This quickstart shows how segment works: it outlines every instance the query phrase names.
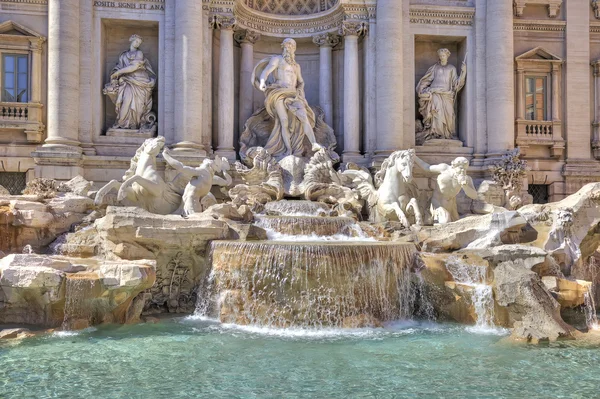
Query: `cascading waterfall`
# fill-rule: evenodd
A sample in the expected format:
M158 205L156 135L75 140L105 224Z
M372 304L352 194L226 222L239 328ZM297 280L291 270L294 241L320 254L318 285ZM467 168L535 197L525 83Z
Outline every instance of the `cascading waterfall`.
M72 274L67 277L65 285L65 297L64 318L62 328L65 330L84 328L88 326L95 316L95 304L91 298L98 298L101 290L99 279L95 278L90 278L85 274Z
M309 201L292 201L283 200L279 201L271 202L265 204L265 213L284 216L328 216L331 212L328 206L322 203Z
M586 321L587 327L591 330L595 330L599 329L597 313L596 312L596 308L593 291L589 291L584 294L584 310Z
M197 313L212 317L218 317L221 321L239 324L252 324L273 327L358 327L379 325L383 322L406 318L411 316L415 294L411 288L410 270L416 249L413 244L397 243L299 243L218 241L212 243L212 269L209 286L199 304Z
M257 216L255 224L266 230L269 240L288 241L377 241L367 236L353 219L345 217L325 217L303 216Z
M446 263L446 267L453 277L455 282L470 287L471 299L475 312L477 318L475 328L481 330L495 328L494 317L494 302L492 286L486 284L487 278L487 267L475 265L470 265L456 257L450 257Z

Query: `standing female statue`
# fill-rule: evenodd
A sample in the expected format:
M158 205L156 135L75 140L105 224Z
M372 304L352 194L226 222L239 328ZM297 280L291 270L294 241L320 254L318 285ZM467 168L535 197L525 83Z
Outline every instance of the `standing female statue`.
M416 89L418 95L419 111L423 118L423 131L418 133L417 144L421 145L425 141L431 139L456 139L456 124L455 101L460 90L464 87L466 79L466 64L463 60L460 76L457 72L456 67L447 62L451 54L449 50L444 48L437 51L439 62L429 68L427 72L419 82Z
M110 82L105 87L103 91L115 104L117 117L113 129L138 129L143 132L150 131L155 127L156 116L152 111L152 92L156 84L156 75L149 62L138 48L144 40L139 36L135 34L130 37L130 49L120 54L118 64L111 70Z

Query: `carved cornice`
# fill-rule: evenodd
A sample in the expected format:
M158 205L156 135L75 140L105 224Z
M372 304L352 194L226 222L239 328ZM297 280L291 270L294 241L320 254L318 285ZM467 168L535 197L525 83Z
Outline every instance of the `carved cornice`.
M559 10L564 0L514 0L513 3L515 16L520 17L523 15L524 8L529 4L546 5L548 9L548 16L551 18L556 18Z
M42 5L46 5L48 4L48 0L0 0L0 4L5 3L10 3L27 4Z
M321 34L313 36L313 43L320 47L329 46L327 47L332 47L332 48L338 45L341 41L341 39L339 35L330 33L323 33L325 34Z
M337 31L341 25L344 18L344 13L343 9L339 3L330 9L324 12L304 16L292 15L294 16L274 15L260 12L249 8L241 2L236 2L233 8L233 13L240 28L253 30L267 36L280 37L310 37L316 34Z
M254 44L260 39L261 35L257 32L252 30L237 30L234 34L234 38L239 44L246 43Z
M471 7L444 7L415 5L410 7L410 22L417 24L447 25L468 26L472 26L473 24L475 13L475 8Z
M534 20L515 20L513 25L514 31L544 32L564 32L566 28L566 21Z
M236 20L233 16L227 15L214 14L209 18L209 24L213 29L232 30L237 26Z
M364 22L360 21L343 21L339 29L339 34L343 36L356 36L360 37L366 35L368 28L368 24Z
M596 22L592 22L590 25L590 33L600 33L600 23Z

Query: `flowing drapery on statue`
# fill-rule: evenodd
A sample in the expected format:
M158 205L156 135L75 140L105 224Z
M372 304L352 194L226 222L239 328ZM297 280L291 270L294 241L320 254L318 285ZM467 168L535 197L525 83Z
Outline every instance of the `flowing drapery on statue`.
M285 87L277 83L278 78L275 71L272 77L275 81L268 85L265 91L265 108L270 117L274 119L275 123L268 141L264 148L270 154L276 158L287 155L301 156L305 155L305 140L309 140L304 131L305 126L303 122L307 122L311 130L314 129L316 120L314 113L308 104L304 96L304 89L297 89ZM284 139L284 134L282 134L282 122L278 115L277 108L278 103L282 103L287 112L289 137L289 152ZM271 61L271 56L260 61L254 69L252 81L257 89L260 89L260 77Z
M240 156L244 161L250 147L263 147L270 155L279 160L287 156L308 157L320 149L325 148L332 151L335 146L335 138L332 131L322 120L322 112L316 113L309 105L305 97L304 84L300 66L295 60L296 42L288 38L282 42L283 54L268 57L260 61L255 68L252 75L252 85L265 93L265 108L254 113L247 123L240 139Z
M417 144L421 144L425 141L431 139L456 139L456 120L455 103L457 95L464 86L466 79L466 65L463 61L460 77L453 65L447 64L450 53L447 49L439 49L438 54L440 61L431 67L419 82L416 89L419 103L419 111L423 118L423 130L417 133Z
M152 93L156 84L156 75L149 62L144 56L143 52L138 49L142 42L142 38L136 34L130 37L131 46L129 50L120 54L118 63L111 71L111 80L102 91L115 103L116 119L112 129L131 129L143 131L151 131L155 126L156 116L152 111L153 102Z

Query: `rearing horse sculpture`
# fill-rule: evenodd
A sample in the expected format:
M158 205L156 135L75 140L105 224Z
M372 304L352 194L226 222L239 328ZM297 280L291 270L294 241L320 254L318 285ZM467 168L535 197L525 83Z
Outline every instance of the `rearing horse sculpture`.
M181 204L182 197L174 185L168 183L158 174L156 166L156 159L166 143L164 137L159 137L147 139L137 151L131 161L129 170L124 175L123 182L112 180L99 190L95 198L96 205L101 205L104 201L105 196L113 189L118 189L117 201L125 201L133 205L138 206L150 212L158 214L170 214L178 210Z
M360 192L362 199L366 200L370 214L370 220L375 221L398 220L408 228L411 224L422 225L423 219L417 202L418 192L417 186L413 181L412 169L413 169L415 153L413 149L397 151L391 154L383 163L380 170L375 174L375 184L369 172L361 170L346 170L344 174L350 176ZM411 209L414 217L414 223L410 223L407 215Z

